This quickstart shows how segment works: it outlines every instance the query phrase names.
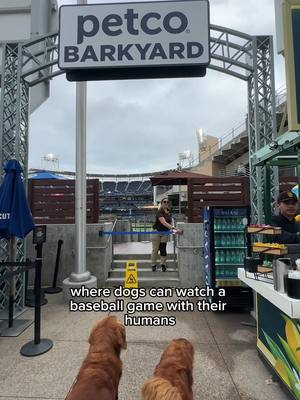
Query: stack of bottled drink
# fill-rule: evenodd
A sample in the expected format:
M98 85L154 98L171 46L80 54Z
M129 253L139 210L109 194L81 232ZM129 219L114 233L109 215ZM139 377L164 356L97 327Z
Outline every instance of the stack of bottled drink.
M237 277L237 268L244 263L245 250L246 248L244 230L245 232L245 227L243 219L247 217L246 211L237 209L226 208L224 209L215 209L214 214L214 234L215 256L215 277L218 281L217 286L227 286L236 285Z
M214 228L216 232L240 231L244 231L243 218L241 217L236 217L238 218L233 217L229 218L222 218L216 217L215 219Z

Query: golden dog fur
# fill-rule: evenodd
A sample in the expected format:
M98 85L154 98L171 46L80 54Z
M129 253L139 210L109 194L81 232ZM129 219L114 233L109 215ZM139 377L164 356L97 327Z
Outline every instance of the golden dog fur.
M127 349L125 326L114 316L109 316L98 322L91 332L89 339L90 346L89 351L80 369L75 383L66 399L67 400L118 400L118 387L122 372L122 362L120 358L121 349Z
M192 373L193 369L193 364L194 352L193 345L188 340L181 338L172 341L165 350L162 355L159 363L156 367L154 373L154 377L145 382L142 389L142 400L193 400L193 394L192 389L193 381L193 377Z

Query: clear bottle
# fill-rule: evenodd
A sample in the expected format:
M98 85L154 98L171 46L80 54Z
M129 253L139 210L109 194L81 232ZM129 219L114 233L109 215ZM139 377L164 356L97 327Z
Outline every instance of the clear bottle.
M230 231L231 231L231 220L229 217L227 220L227 229L225 230Z
M221 264L224 264L225 262L225 257L224 250L221 250L220 253L220 258L219 259Z
M220 228L219 226L220 231L224 231L225 230L224 227L224 218L221 218L220 221Z
M229 250L227 252L227 264L231 264L232 262L232 252L233 251Z
M236 250L232 250L231 253L231 264L234 265L236 264Z
M214 230L217 231L219 230L218 222L218 218L215 218L214 223Z
M224 254L224 263L227 264L228 262L228 251L225 251Z
M236 261L236 254L235 250L232 250L231 253L231 265L235 265Z
M231 253L231 264L234 265L235 265L236 261L235 250L232 250Z
M220 261L220 254L219 250L216 250L215 253L215 262L217 265Z
M232 218L228 218L227 221L227 231L231 231L232 229Z
M239 234L239 243L242 248L244 245L244 237L242 233L240 236Z
M238 242L238 237L235 233L233 236L232 243L232 247L236 247Z
M234 229L236 231L238 231L240 229L239 226L239 218L235 218Z
M223 234L219 234L219 247L222 247L223 245Z
M228 240L228 234L225 234L224 237L224 247L228 247L228 242L229 238Z
M242 224L243 217L238 217L237 222L237 229L238 231L242 231L243 229L243 222Z
M241 251L240 254L239 261L240 259L240 264L242 264L243 266L244 262L244 251Z
M223 245L223 234L220 234L219 237L219 247L222 247Z
M217 218L217 229L218 231L222 231L222 218Z

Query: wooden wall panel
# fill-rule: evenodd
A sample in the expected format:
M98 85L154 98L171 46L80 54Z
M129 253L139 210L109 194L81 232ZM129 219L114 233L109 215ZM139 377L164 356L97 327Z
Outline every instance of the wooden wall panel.
M71 224L75 223L75 180L58 180L54 179L44 180L39 180L29 179L28 192L29 202L34 219L37 224ZM95 179L87 180L87 223L97 223L99 219L99 180Z

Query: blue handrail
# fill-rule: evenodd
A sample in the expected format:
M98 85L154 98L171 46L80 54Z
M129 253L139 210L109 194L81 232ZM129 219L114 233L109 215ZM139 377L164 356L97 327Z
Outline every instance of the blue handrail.
M147 234L155 234L164 235L168 235L172 234L172 231L139 231L141 232L133 231L123 231L119 232L109 231L99 231L99 236L108 235L128 235Z

